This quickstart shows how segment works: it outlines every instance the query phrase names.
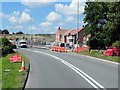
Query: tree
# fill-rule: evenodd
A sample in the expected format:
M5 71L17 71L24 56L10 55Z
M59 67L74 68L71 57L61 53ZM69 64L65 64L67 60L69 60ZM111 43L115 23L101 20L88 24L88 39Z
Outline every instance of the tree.
M2 30L0 28L0 34L2 34Z
M9 31L6 29L5 28L2 32L2 34L9 34Z
M95 48L101 47L113 45L111 44L117 40L120 40L120 32L119 27L120 29L120 2L86 2L84 13L85 15L84 21L85 25L84 27L85 31L85 35L91 34L90 43L92 44L89 46L93 45L97 47ZM96 42L98 43L95 43Z
M15 34L25 34L21 31L20 31Z
M2 54L3 56L9 54L9 53L13 53L14 51L13 52L13 47L11 43L8 39L4 38L0 38L0 42L1 40L0 44L2 48Z
M14 32L11 34L16 34Z

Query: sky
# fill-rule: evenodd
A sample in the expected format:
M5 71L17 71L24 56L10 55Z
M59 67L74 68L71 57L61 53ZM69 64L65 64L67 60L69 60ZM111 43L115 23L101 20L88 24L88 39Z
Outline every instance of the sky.
M26 34L52 34L56 33L56 29L57 31L58 27L61 27L63 29L73 29L77 28L77 20L79 20L79 27L82 27L84 23L83 22L84 16L83 11L84 13L85 1L83 0L79 0L79 14L77 12L78 8L77 6L78 4L77 0L58 0L60 1L54 0L37 0L35 3L35 0L16 0L18 1L13 0L10 2L9 0L5 0L1 2L0 5L2 7L0 10L0 27L3 31L3 29L8 29L10 33L21 31ZM79 15L79 19L78 16L78 14Z

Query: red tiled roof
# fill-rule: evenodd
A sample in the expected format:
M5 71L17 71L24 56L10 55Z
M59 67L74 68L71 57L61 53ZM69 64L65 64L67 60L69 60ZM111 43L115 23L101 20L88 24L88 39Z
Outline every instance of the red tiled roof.
M70 34L73 35L74 35L80 31L84 29L82 28L78 28L80 29L75 29L67 31L64 35L65 35L65 36Z
M67 30L69 31L65 32L64 36L65 34L65 36L68 35L69 35L69 33L73 30Z
M83 28L79 28L80 29L67 30L69 29L58 29L57 32L58 33L61 35L62 35L66 36L70 34L73 35L74 35L80 31L84 29Z
M61 29L57 31L60 35L65 35L66 32L71 31L67 29Z

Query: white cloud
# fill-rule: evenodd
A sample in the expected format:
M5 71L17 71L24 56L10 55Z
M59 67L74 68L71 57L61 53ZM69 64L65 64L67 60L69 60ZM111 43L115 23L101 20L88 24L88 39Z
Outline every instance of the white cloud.
M57 1L55 0L35 0L37 1L33 0L22 0L21 3L26 6L33 8L47 5L51 3Z
M73 16L68 16L66 19L67 22L75 22L75 17Z
M20 11L13 11L13 15L18 16L20 15Z
M27 9L22 10L25 12L29 13L30 11L30 10L26 8Z
M29 16L31 15L25 12L20 13L19 11L14 11L11 15L10 17L9 15L8 21L9 19L10 23L19 24L31 22L33 20L31 16Z
M0 16L0 18L3 18L4 15L1 11Z
M19 18L20 23L28 22L32 21L32 18L28 13L24 12L21 14L20 20Z
M19 25L18 25L13 28L15 29L19 29L20 30L24 28L23 26Z
M57 32L50 32L50 34L55 34Z
M36 30L34 31L40 30L40 28L35 26L30 26L29 25L28 30Z
M49 27L53 24L50 22L43 22L39 24L41 25L39 26L45 27Z
M10 16L5 14L6 13L0 12L0 18L8 18Z
M45 18L49 21L56 22L60 22L62 20L62 16L56 13L56 12L53 12L49 13L49 15Z
M55 10L63 15L76 15L77 13L77 7L78 9L77 4L78 4L77 0L72 0L72 3L71 1L70 5L56 4L55 6ZM79 14L82 14L84 11L84 2L81 2L80 0L79 5ZM84 0L84 1L85 1L86 0Z
M9 19L10 22L13 23L17 23L17 18L13 16L10 16Z

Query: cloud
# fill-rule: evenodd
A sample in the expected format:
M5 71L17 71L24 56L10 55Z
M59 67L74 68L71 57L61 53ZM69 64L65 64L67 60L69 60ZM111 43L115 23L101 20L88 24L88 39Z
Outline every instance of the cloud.
M34 8L44 6L56 1L57 0L35 0L37 1L33 0L22 0L21 3L22 4L31 8Z
M50 22L43 22L39 24L41 25L39 26L45 27L49 27L53 24Z
M20 11L13 11L13 15L18 16L20 15Z
M23 26L19 25L18 25L13 28L15 29L19 29L20 30L24 28Z
M12 23L17 23L17 18L13 16L11 16L10 18L9 16L9 21Z
M60 3L55 5L55 9L57 13L58 12L62 14L63 15L76 15L77 13L77 7L78 9L77 4L78 4L77 0L71 0L73 1L69 4L71 5L67 5L61 4ZM79 1L79 14L82 14L84 11L84 2ZM82 0L84 1L86 0Z
M19 24L31 22L33 20L31 16L29 16L31 15L25 12L20 13L19 11L13 11L13 13L9 16L8 21L9 19L10 23Z
M5 14L6 13L0 12L0 18L8 18L10 16Z
M1 11L0 16L1 19L2 17L3 19L4 15Z
M19 18L20 23L23 23L32 21L32 18L28 13L24 12L21 14L20 20Z
M55 12L50 12L48 16L45 18L49 21L54 22L60 22L62 20L62 16L58 14Z
M26 9L23 10L24 12L29 13L30 11L30 10L26 8Z
M66 22L75 22L76 21L74 16L70 16L66 17Z
M30 26L29 25L28 30L33 30L37 31L41 29L40 28L35 26Z

